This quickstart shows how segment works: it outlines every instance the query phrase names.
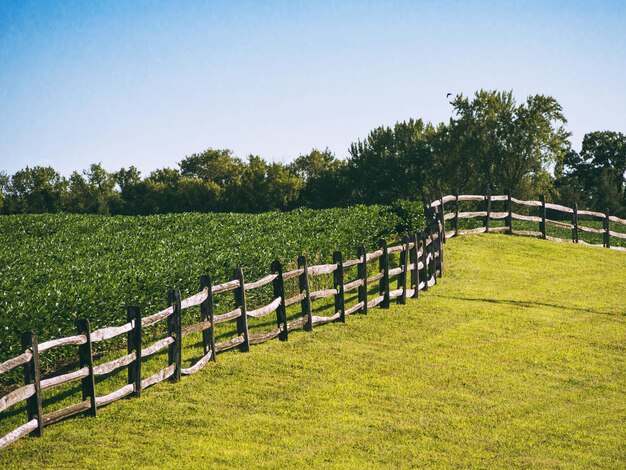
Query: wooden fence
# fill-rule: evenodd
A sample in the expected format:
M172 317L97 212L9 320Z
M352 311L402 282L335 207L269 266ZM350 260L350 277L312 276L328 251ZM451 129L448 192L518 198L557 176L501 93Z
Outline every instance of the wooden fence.
M509 190L506 195L492 195L489 190L483 195L459 195L457 190L456 195L446 195L433 202L431 206L441 209L437 211L444 238L475 233L496 232L537 237L553 241L577 243L608 248L621 251L626 251L626 247L612 245L612 238L626 239L626 233L609 229L611 223L626 225L626 220L610 215L608 211L602 212L578 209L577 205L570 207L546 202L544 196L540 196L539 200L522 200L512 197ZM482 219L482 227L461 230L459 226L459 219ZM552 237L546 233L549 226L561 229L571 230L571 238ZM596 234L602 237L602 244L587 243L579 238L580 232ZM514 220L537 224L537 230L515 230L512 225ZM469 201L477 203L483 206L480 210L460 212L460 203ZM537 215L530 215L513 212L514 205L530 208ZM602 223L602 228L586 226L581 216L588 220ZM496 220L504 220L504 226L492 227L490 222ZM559 220L547 218L548 209L558 215ZM501 204L501 211L493 211L493 203ZM452 204L452 211L445 213L445 204ZM451 224L452 230L446 231L446 223Z
M200 292L182 300L180 290L168 291L169 306L163 310L143 318L138 307L127 307L127 324L91 331L89 320L78 320L76 335L39 343L32 332L23 333L22 354L0 364L0 374L22 366L25 384L0 398L0 412L21 402L26 402L26 423L0 438L0 449L27 435L42 436L45 427L63 419L80 414L95 416L99 408L126 397L139 397L142 390L165 380L176 382L184 375L194 374L216 358L217 354L236 348L247 353L251 346L276 338L287 342L289 333L300 328L311 332L314 326L334 322L345 322L346 317L353 314L367 314L368 310L376 307L389 308L390 302L405 303L407 298L417 298L420 290L425 290L434 285L443 272L443 216L437 207L426 204L426 231L402 238L400 243L389 246L385 240L380 240L378 250L368 254L363 246L357 250L356 258L344 260L341 252L335 252L331 264L309 266L304 256L298 257L296 269L285 272L279 260L271 264L271 273L254 282L246 282L242 268L234 269L233 280L215 285L208 274L200 277ZM51 349L69 346L77 347L79 368L69 373L58 373L46 379L41 378L40 355ZM81 381L82 401L53 412L43 413L42 392L77 380ZM93 344L113 339L126 334L127 350L125 356L94 366ZM182 341L185 336L202 331L203 356L190 367L182 368ZM126 385L107 395L97 395L95 378L110 374L125 368L129 371ZM168 352L168 366L148 377L142 375L142 360L166 348ZM247 304L247 292L271 284L273 289L273 300L264 306L250 310ZM250 333L248 327L248 317L261 318L275 313L276 327L264 333ZM141 342L146 329L167 321L167 336L145 348ZM214 314L215 297L228 292L234 295L234 309L224 314ZM215 343L215 326L226 322L236 322L237 336ZM316 300L334 297L334 315L318 316L312 314L312 305ZM310 278L331 274L333 278L333 287L311 291ZM200 305L200 320L183 329L182 315L185 310ZM284 282L291 279L298 279L299 293L286 299ZM288 323L286 308L300 303L298 318ZM358 272L356 279L345 282L346 269L355 266ZM349 308L345 307L346 294L357 292L357 302ZM399 254L399 266L392 268L389 261L394 252ZM378 296L369 299L368 292L378 284ZM378 268L374 276L368 268L377 263Z
M333 263L309 266L304 256L298 257L296 269L285 272L279 260L271 264L271 273L254 282L246 282L242 268L235 269L232 280L214 286L210 275L200 276L200 292L182 300L179 289L168 291L169 305L166 309L142 318L139 307L127 307L127 321L124 325L91 330L89 320L77 321L77 335L38 343L33 332L24 332L22 339L22 354L0 364L0 374L21 366L24 373L24 385L0 398L0 412L21 402L26 401L27 422L0 439L0 449L26 435L43 436L44 427L71 416L82 414L95 416L99 408L126 397L139 397L142 390L165 380L175 382L202 369L220 353L237 348L242 352L249 352L250 346L276 338L287 342L289 333L300 328L311 332L314 326L334 322L345 322L346 316L366 313L374 307L388 308L392 299L404 304L407 298L418 298L420 292L436 284L436 278L442 276L444 267L444 245L446 238L474 233L495 232L532 236L555 241L581 243L579 231L602 235L603 243L597 246L626 251L624 247L611 246L611 238L626 239L626 233L610 230L610 222L626 225L626 220L608 214L548 203L543 196L537 201L520 200L508 195L459 195L455 194L443 196L431 204L425 198L426 231L402 238L402 242L389 247L385 240L380 240L378 250L368 254L363 246L358 249L355 259L344 260L341 252L334 252ZM39 356L52 348L77 345L79 364L78 370L42 379ZM81 380L82 401L59 410L43 414L42 391ZM92 344L112 339L127 334L127 354L106 363L95 365ZM182 341L185 336L202 331L203 356L187 369L182 367ZM123 368L128 370L128 383L114 392L101 396L97 396L95 377L111 374ZM142 360L157 353L168 347L168 366L156 373L144 378L142 374ZM273 287L273 301L254 309L248 309L246 292L269 285ZM275 313L276 327L264 333L249 333L248 318L260 318ZM144 348L142 339L145 329L167 321L167 336ZM214 297L231 291L235 300L235 309L223 314L214 314ZM215 343L215 326L226 322L236 322L237 336ZM334 314L330 316L312 315L313 301L334 297ZM334 276L332 287L311 291L310 278L330 274ZM182 317L184 310L200 305L200 321L183 328ZM571 230L571 240L549 236L546 232L547 225ZM296 278L300 292L286 299L284 282ZM538 223L538 230L513 230L513 220ZM459 219L481 219L482 226L470 229L459 229ZM286 308L300 303L299 318L288 322ZM513 204L536 209L536 216L513 212ZM479 210L460 212L461 202L471 202L484 206ZM602 222L602 229L582 225L579 216ZM356 279L345 282L345 269L356 266L358 271ZM345 307L346 294L357 291L357 302L350 308ZM547 210L554 211L571 220L567 222L546 218ZM394 252L400 255L399 265L391 269L389 259ZM377 272L370 277L369 264L378 261ZM378 296L370 299L367 293L378 284ZM504 220L504 226L494 227L489 225L492 220ZM493 203L503 205L503 211L493 211ZM452 211L445 213L445 204L453 204ZM453 229L446 231L446 224Z

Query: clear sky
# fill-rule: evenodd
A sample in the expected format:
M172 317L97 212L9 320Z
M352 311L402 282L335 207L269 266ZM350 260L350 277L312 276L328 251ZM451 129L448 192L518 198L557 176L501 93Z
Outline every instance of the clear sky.
M602 1L525 2L485 1L249 1L86 1L0 0L0 169L11 173L28 165L50 165L65 175L99 161L110 171L135 164L145 175L155 168L173 166L185 156L209 148L230 148L241 158L252 152L272 161L288 161L314 148L328 147L340 157L347 156L350 143L366 136L371 129L413 117L435 122L449 120L451 109L446 92L471 94L479 88L513 90L519 102L532 93L552 94L563 105L575 149L586 132L598 130L626 131L626 2Z

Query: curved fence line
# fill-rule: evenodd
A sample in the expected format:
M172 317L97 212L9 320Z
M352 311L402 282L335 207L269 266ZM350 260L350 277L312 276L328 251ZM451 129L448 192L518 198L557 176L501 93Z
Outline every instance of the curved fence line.
M626 225L626 220L610 215L608 211L603 212L579 209L576 204L572 207L546 202L543 195L539 200L523 200L512 197L510 191L505 195L492 195L488 190L485 195L451 195L442 196L430 206L438 209L439 222L443 227L443 232L447 238L463 235L496 231L512 234L536 237L552 241L577 243L603 247L626 252L626 247L612 246L611 238L626 239L626 233L609 229L611 224ZM482 227L466 229L459 229L459 219L482 219ZM571 239L552 236L547 233L548 226L571 230ZM587 243L579 239L579 232L602 235L602 244ZM484 207L480 210L459 212L460 202L470 201L482 203ZM522 230L513 228L513 220L529 222L538 224L538 230L530 230L526 228ZM513 204L533 208L537 214L521 214L513 211ZM580 216L590 217L597 222L602 222L602 228L588 226L581 223ZM546 217L547 210L562 214L567 220L556 220ZM492 210L492 202L505 203L504 211L496 212ZM506 226L490 227L489 223L494 220L504 220ZM445 205L453 203L453 208L450 212L445 212ZM445 223L451 223L453 230L446 231Z
M287 342L289 333L297 329L312 330L314 326L345 321L346 316L358 313L365 314L373 307L389 308L391 300L404 304L407 297L417 298L420 291L432 287L443 272L443 242L445 238L437 207L427 206L425 212L428 222L426 231L403 238L400 243L389 246L386 240L380 240L378 250L368 253L363 246L357 250L356 258L344 261L341 251L333 253L333 263L308 266L305 256L298 257L296 269L284 273L280 262L274 261L271 266L271 272L255 282L246 282L242 268L235 268L232 279L214 286L209 275L200 276L200 291L183 299L178 289L168 291L168 307L142 318L139 307L128 307L126 324L92 330L88 320L77 321L77 334L40 343L32 332L23 333L21 354L0 364L0 374L22 366L25 379L24 384L0 398L0 412L22 402L26 403L27 423L0 438L0 449L26 435L42 436L45 426L78 414L96 416L99 408L130 396L139 397L142 390L166 380L175 382L202 369L219 354L235 348L248 353L250 346L277 338ZM39 353L57 348L71 346L77 349L79 369L42 379ZM42 392L79 380L84 400L59 410L44 414L42 404ZM127 353L106 362L94 364L93 344L117 338L125 334ZM194 332L202 335L203 354L188 367L183 367L182 339ZM127 384L103 396L96 395L96 376L106 380L112 373L128 370ZM148 377L142 377L142 361L167 348L168 366ZM248 309L248 291L271 285L273 297L268 304ZM162 321L167 322L167 335L145 348L142 344L143 330ZM248 319L265 317L275 313L275 327L265 332L249 332ZM214 314L215 297L227 292L234 296L235 309L223 314ZM227 322L235 323L236 336L215 343L215 326ZM333 314L328 316L312 315L313 304L323 299L332 299ZM199 314L189 326L182 327L183 311L190 311L194 307L199 307ZM287 281L296 282L299 293L286 299L284 286ZM309 280L316 277L319 283L330 282L324 276L332 275L332 285L311 290ZM288 322L286 308L298 304L300 312ZM356 290L357 299L351 307L345 304L355 293L345 294ZM399 259L396 266L389 266L393 256ZM373 288L378 291L375 297L368 296Z
M178 289L168 291L169 304L165 309L143 318L138 307L128 307L126 324L91 331L89 320L78 321L76 335L39 343L33 333L27 331L22 338L22 353L0 364L0 375L21 366L25 377L24 384L0 398L0 412L22 402L26 403L27 422L0 438L0 449L27 435L41 436L45 426L78 414L96 416L98 408L130 396L139 397L142 390L166 380L175 382L202 369L219 354L235 348L248 353L250 346L277 338L286 342L290 332L299 329L310 331L316 326L334 322L346 322L345 317L357 313L366 315L371 308L389 308L390 302L405 303L407 298L418 298L421 292L435 286L444 269L444 245L446 238L475 233L501 232L542 238L546 240L594 245L579 239L579 231L603 236L603 244L597 245L626 252L626 247L611 246L611 239L626 239L626 233L611 230L610 223L626 225L626 220L604 213L547 203L542 196L539 201L514 199L511 195L492 195L488 192L484 195L443 195L431 204L425 199L426 230L403 238L399 243L389 247L386 240L380 240L378 250L368 253L363 246L357 250L356 258L344 261L341 251L333 253L333 263L308 266L306 257L299 256L296 269L285 272L280 262L274 261L271 266L271 272L255 282L245 282L243 269L235 268L232 279L214 286L209 275L200 276L200 291L184 299ZM42 379L39 354L56 347L76 347L80 367L75 371ZM42 390L46 391L79 379L84 401L45 414L42 409ZM115 338L126 334L127 352L118 358L94 365L93 343ZM96 376L106 376L122 369L128 369L128 383L115 391L103 396L96 395ZM202 335L203 355L189 367L183 368L182 339L194 332ZM142 378L142 360L157 353L167 348L168 366L148 377ZM167 321L167 335L147 347L142 347L143 330L163 320ZM248 310L248 291L271 285L272 302ZM270 331L250 333L247 318L260 318L275 313L276 324ZM215 297L227 292L234 296L235 309L220 315L214 313ZM234 321L236 336L215 343L215 325ZM319 300L333 298L333 315L312 315L313 304ZM182 328L182 311L189 311L198 306L200 311L191 325ZM549 226L572 231L572 237L567 239L549 235L545 230ZM332 275L332 285L311 291L309 281L316 276L318 283L326 282L322 275ZM459 229L459 220L478 219L482 221L481 227ZM578 216L591 217L602 222L602 228L585 226ZM483 208L459 212L460 202L483 203ZM514 229L513 220L539 225L538 230ZM286 281L297 284L298 293L286 299L285 286ZM538 211L530 215L513 212L513 203ZM298 314L288 322L286 308L299 305ZM548 210L567 215L565 220L545 217ZM346 307L347 298L355 291L357 299L352 306ZM504 210L492 211L492 203L505 204ZM504 220L504 226L489 226L493 220ZM400 259L391 267L390 258L394 255ZM446 213L445 207L451 203L454 209ZM373 298L369 295L374 287L378 291Z

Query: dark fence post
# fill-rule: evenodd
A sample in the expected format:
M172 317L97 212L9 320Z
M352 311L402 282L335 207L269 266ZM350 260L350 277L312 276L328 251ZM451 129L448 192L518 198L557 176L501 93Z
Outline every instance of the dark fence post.
M485 198L486 210L486 215L483 220L483 225L485 228L485 232L489 232L489 226L491 210L491 188L489 184L487 187Z
M426 261L427 257L426 252L431 253L433 241L428 245L428 240L432 231L432 222L433 216L432 209L430 205L429 197L423 197L424 212L425 220L425 225L424 240L423 249ZM426 277L426 284L430 278L430 273L434 259L433 260L432 253L430 258L431 264L430 262L427 267L424 262ZM428 286L426 285L425 291Z
M358 287L358 302L363 302L363 306L361 310L361 314L367 314L368 293L367 272L367 252L364 246L360 246L357 250L357 258L362 259L362 263L358 264L358 277L363 281L362 285Z
M446 242L445 223L444 199L444 197L443 192L440 191L440 218L442 237L442 242L444 243Z
M173 313L168 318L168 335L174 337L174 342L169 345L168 350L168 360L170 365L175 364L175 369L174 374L170 377L170 381L175 382L179 381L181 376L182 358L182 322L181 295L178 289L168 290L168 303L173 309Z
M442 226L439 226L440 232L438 235L437 245L436 245L438 252L438 263L439 269L439 277L443 277L444 265L444 243L441 242L443 236L445 241L445 234L443 235L442 234L444 230Z
M88 367L89 373L87 376L81 379L82 396L83 401L90 399L90 409L86 411L86 414L96 417L97 413L95 387L95 380L93 368L93 361L92 346L90 334L90 325L89 320L85 319L77 320L77 334L86 336L86 342L79 346L79 360L80 368Z
M404 236L402 242L404 246L404 250L400 253L400 263L402 270L398 278L398 283L397 285L398 289L402 289L402 294L398 298L397 302L400 304L406 304L407 278L407 272L409 261L410 256L409 247L409 242L410 240L408 236Z
M237 332L238 336L243 336L244 340L239 347L239 351L244 352L249 352L250 349L248 324L246 299L245 290L245 282L243 269L239 267L234 270L233 275L234 278L239 281L239 286L234 290L235 304L235 308L241 309L241 314L237 319Z
M427 238L427 232L419 232L419 237L421 241L422 253L422 259L424 278L424 291L427 291L428 289L429 272L430 268L428 261L428 257Z
M307 260L305 256L298 256L298 267L304 271L299 277L299 284L300 292L305 293L305 297L301 302L302 316L307 316L307 322L304 326L304 330L309 332L313 330L312 316L312 312L309 281Z
M610 231L609 226L610 228L609 221L609 209L607 208L605 212L605 218L603 219L604 231L604 245L606 248L610 248L611 244L610 243Z
M508 234L512 234L513 233L512 222L512 193L510 187L507 191L506 211L507 211L506 225L508 228Z
M337 292L334 297L335 312L340 312L339 321L345 323L345 308L344 285L344 279L343 260L341 251L335 251L333 254L333 262L337 264L337 269L333 272L334 287Z
M418 266L419 260L419 237L417 233L414 233L411 237L412 241L414 245L413 250L410 251L410 263L414 263L414 268L411 272L411 285L414 286L414 292L412 298L419 298L419 285L420 279Z
M541 214L540 213L541 218L540 227L541 235L542 239L546 239L546 215L545 196L540 194L539 198L541 203L541 210L540 208Z
M40 380L41 374L37 339L33 332L25 332L22 336L22 350L25 352L30 349L32 353L31 360L24 364L24 379L25 385L33 384L35 388L35 394L30 397L26 400L26 408L29 422L36 417L38 425L30 434L34 436L43 436L42 403L42 395L40 385Z
M280 261L274 260L271 266L272 272L278 275L273 282L273 288L274 298L280 298L281 302L276 311L277 315L277 326L283 328L279 335L279 341L288 341L288 331L286 311L283 273Z
M459 190L458 187L455 191L455 208L454 227L455 237L458 236L458 232L459 230L458 226L459 216Z
M572 232L572 242L574 243L578 243L579 239L578 238L578 209L576 201L573 205L572 224L573 225Z
M200 305L202 321L209 321L210 327L202 331L204 355L208 354L209 350L212 352L211 356L211 360L216 362L215 343L214 314L214 302L212 288L212 279L209 274L201 275L200 282L200 290L207 289L207 297Z
M390 285L389 278L389 256L388 251L387 240L381 239L378 244L380 249L382 249L383 253L379 260L379 272L383 272L383 276L380 280L379 285L379 294L383 295L383 299L380 304L382 308L389 308L390 304L389 291L390 293L389 286Z
M434 232L432 222L427 232L427 236L430 240L429 249L430 259L429 281L432 277L434 279L434 283L436 284L437 274L436 276L437 266L437 260L435 256L435 241L432 236Z
M134 392L129 396L140 397L141 391L141 364L142 358L141 354L142 350L142 337L141 314L139 306L129 306L127 309L127 321L129 322L134 321L134 328L127 333L127 349L128 355L135 351L135 360L128 365L128 384L132 384L134 387Z

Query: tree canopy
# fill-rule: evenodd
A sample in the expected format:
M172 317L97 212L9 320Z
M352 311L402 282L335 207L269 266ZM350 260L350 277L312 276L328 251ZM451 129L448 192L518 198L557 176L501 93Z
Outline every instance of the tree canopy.
M512 190L517 197L536 197L540 194L549 194L553 200L568 204L576 202L590 208L624 216L626 212L626 137L620 132L605 131L587 133L579 153L572 149L562 107L553 96L531 95L518 104L512 92L479 90L472 96L456 95L451 103L453 111L448 122L435 124L416 118L376 128L352 144L345 160L327 150L314 149L298 156L290 163L269 162L256 154L239 159L231 150L210 148L183 158L175 168L158 168L145 177L133 166L108 173L99 162L65 177L50 167L27 167L10 176L0 171L0 207L3 214L59 212L139 215L143 214L196 211L200 212L219 211L257 212L289 209L300 206L319 208L361 203L387 203L458 190L469 193L484 192L488 185L495 191Z

